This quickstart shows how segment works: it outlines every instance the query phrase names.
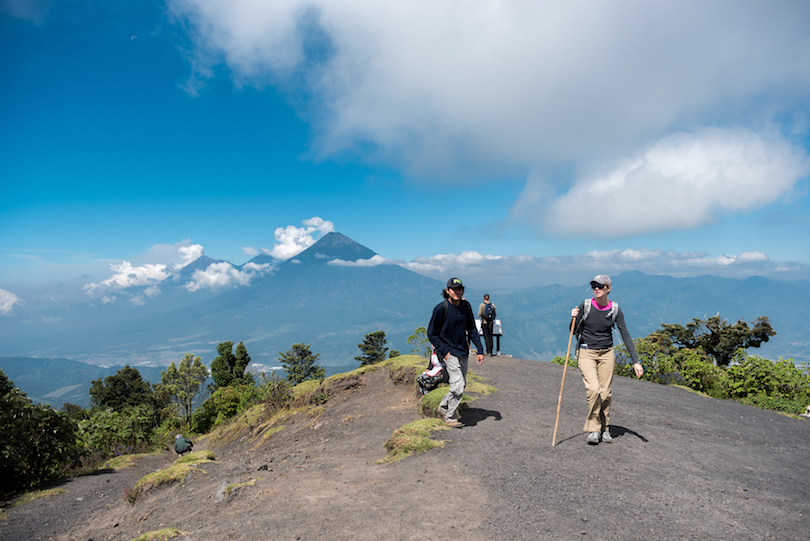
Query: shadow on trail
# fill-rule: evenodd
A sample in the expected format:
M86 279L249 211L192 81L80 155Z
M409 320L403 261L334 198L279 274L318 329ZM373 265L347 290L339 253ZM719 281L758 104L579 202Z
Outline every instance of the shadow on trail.
M613 438L620 438L626 435L631 435L636 437L646 444L650 441L640 434L630 429L621 426L613 425L609 425L609 432ZM576 439L587 434L586 432L581 432L581 433L573 435L567 438L562 439L556 442L556 445Z
M476 426L480 422L492 416L497 422L502 419L501 413L497 411L475 408L470 408L464 412L461 421L463 426Z

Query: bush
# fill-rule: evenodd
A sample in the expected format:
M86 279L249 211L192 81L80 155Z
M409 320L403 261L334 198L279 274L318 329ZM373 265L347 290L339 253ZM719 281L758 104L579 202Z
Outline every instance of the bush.
M101 459L133 453L137 449L141 449L144 444L150 444L154 429L154 413L151 407L146 405L139 405L116 411L109 408L97 409L89 419L79 422L79 438L87 453L96 456Z
M568 366L571 367L578 368L578 361L575 355L570 355L568 359ZM566 361L565 357L555 356L550 362L554 364L565 365L565 361Z
M219 388L209 397L193 415L190 428L196 433L205 433L238 414L259 403L263 400L262 387L256 387L252 385L239 384Z
M0 495L7 495L20 490L32 487L44 481L61 476L65 469L79 457L80 449L76 439L77 425L66 413L60 413L48 407L34 404L0 371L0 426L2 430L0 441Z
M723 389L723 384L727 376L723 369L715 365L712 359L703 353L701 347L693 350L682 349L673 354L673 361L679 370L681 379L685 385L694 390L705 393L716 398L726 398Z
M271 415L276 412L287 407L293 401L294 397L293 387L288 380L279 379L275 374L260 387L264 397L265 411L267 415Z
M741 401L746 400L754 405L767 403L766 397L773 403L800 404L799 409L793 413L803 413L805 405L810 404L810 378L806 371L796 366L791 359L774 361L758 356L749 356L742 352L738 352L731 364L726 370L727 378L723 383L724 389L728 397ZM795 407L791 405L791 412Z

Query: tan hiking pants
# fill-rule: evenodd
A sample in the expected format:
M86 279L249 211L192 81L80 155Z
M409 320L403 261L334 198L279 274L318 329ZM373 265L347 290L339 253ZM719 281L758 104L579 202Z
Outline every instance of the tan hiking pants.
M579 366L585 386L588 405L588 414L584 428L584 432L601 432L606 431L609 423L609 415L612 397L612 383L615 360L613 348L605 349L589 349L579 348L577 357Z

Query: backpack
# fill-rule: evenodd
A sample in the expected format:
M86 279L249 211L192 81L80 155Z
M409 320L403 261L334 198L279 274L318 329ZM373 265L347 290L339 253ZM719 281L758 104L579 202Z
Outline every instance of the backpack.
M588 316L592 306L591 299L589 298L584 301L583 313L576 333L579 340L581 335L584 323ZM611 319L611 327L615 326L619 307L617 302L611 300L612 305L605 315L605 317Z
M484 311L483 316L484 321L488 324L492 324L496 317L496 309L492 303L486 303Z
M449 375L446 368L446 365L443 359L439 359L436 351L431 344L432 353L426 370L419 375L416 379L421 394L424 395L437 387L443 383L449 383Z

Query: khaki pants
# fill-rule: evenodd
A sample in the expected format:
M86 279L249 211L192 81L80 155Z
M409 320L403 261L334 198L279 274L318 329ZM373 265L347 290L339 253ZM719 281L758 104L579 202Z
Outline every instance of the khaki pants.
M584 428L584 432L602 432L607 430L612 396L612 383L615 360L613 348L605 349L587 349L579 348L577 357L579 366L585 386L588 405L588 414Z

